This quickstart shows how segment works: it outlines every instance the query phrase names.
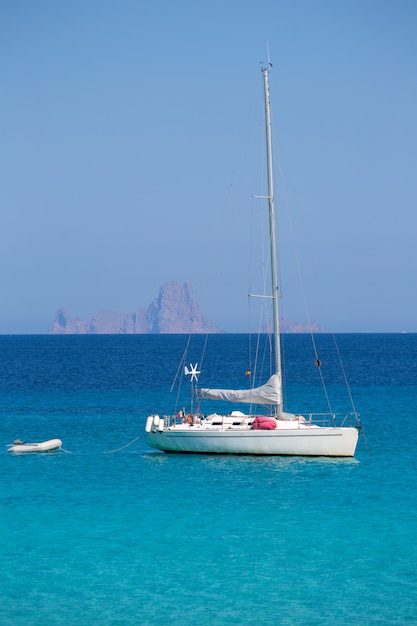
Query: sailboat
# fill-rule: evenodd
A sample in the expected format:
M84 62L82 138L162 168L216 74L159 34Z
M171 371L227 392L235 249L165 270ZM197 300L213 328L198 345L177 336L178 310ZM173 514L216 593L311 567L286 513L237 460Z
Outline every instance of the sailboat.
M359 415L354 411L343 415L339 424L337 414L320 415L320 420L311 413L306 416L285 412L284 407L282 376L280 327L278 304L278 294L272 151L269 76L271 64L267 63L262 68L265 105L265 116L268 192L271 280L271 295L273 310L273 346L275 371L263 385L249 389L194 389L198 398L251 405L249 413L233 410L226 414L213 413L205 416L193 412L186 414L184 410L173 416L149 415L146 422L147 444L154 449L166 452L212 454L279 455L345 457L354 457L360 429ZM185 368L185 373L191 376L192 391L200 373L192 364ZM252 409L256 405L270 408L268 415L253 414Z

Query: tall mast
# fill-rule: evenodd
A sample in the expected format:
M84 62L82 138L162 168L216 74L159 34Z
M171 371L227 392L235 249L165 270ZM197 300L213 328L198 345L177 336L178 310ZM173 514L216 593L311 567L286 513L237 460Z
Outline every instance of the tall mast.
M266 146L267 154L268 199L269 209L270 249L271 271L271 288L273 308L274 354L275 373L279 375L279 395L282 399L282 377L281 358L280 335L278 298L277 264L275 224L274 203L273 169L272 154L271 124L270 105L270 100L268 76L271 65L269 62L267 67L263 67L262 70L264 81L265 109ZM283 409L281 399L281 404L276 405L276 411L278 415Z

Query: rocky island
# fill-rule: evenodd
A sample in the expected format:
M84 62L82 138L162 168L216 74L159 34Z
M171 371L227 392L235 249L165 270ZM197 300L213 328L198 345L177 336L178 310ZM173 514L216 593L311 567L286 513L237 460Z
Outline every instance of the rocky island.
M163 284L160 288L158 297L146 307L129 313L110 311L98 311L91 319L85 320L76 317L72 317L62 308L57 311L54 322L48 333L53 335L64 334L206 334L225 332L203 316L199 306L194 300L192 286L190 282L181 285L174 281ZM285 333L298 333L321 332L320 327L314 322L310 325L281 320L281 330Z
M217 333L221 332L215 325L203 316L197 303L195 302L191 282L186 282L184 286L172 281L161 286L158 297L147 307L130 313L126 313L110 311L99 311L90 320L83 320L77 317L72 317L63 309L58 309L53 325L48 334L160 334Z

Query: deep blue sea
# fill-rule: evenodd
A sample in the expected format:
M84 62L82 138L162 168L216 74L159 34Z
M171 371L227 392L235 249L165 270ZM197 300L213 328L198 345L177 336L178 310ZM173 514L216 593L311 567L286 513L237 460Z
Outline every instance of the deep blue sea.
M361 415L363 430L354 459L166 455L145 446L144 427L148 412L168 413L188 400L188 387L182 387L179 397L170 390L188 339L184 336L0 336L0 423L1 501L0 536L1 626L74 625L271 625L302 626L417 625L417 334L349 334L336 336L356 407ZM285 382L289 410L304 412L322 409L320 386L307 335L286 335L284 351L290 370ZM244 385L244 373L248 366L247 338L242 335L210 336L204 355L200 384ZM330 373L332 337L319 334L318 345L324 375L329 378L329 393L336 409L344 403L343 378ZM64 450L44 455L11 455L6 446L18 437L28 442L62 438ZM197 337L189 352L189 363L200 362L205 337Z

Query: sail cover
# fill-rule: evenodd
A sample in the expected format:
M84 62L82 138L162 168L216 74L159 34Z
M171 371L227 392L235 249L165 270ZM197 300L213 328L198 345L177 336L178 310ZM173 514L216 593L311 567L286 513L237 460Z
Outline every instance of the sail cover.
M200 396L205 399L220 400L234 402L251 403L273 405L277 405L282 403L280 377L278 374L273 374L265 384L259 387L251 389L243 390L209 389L200 389Z

